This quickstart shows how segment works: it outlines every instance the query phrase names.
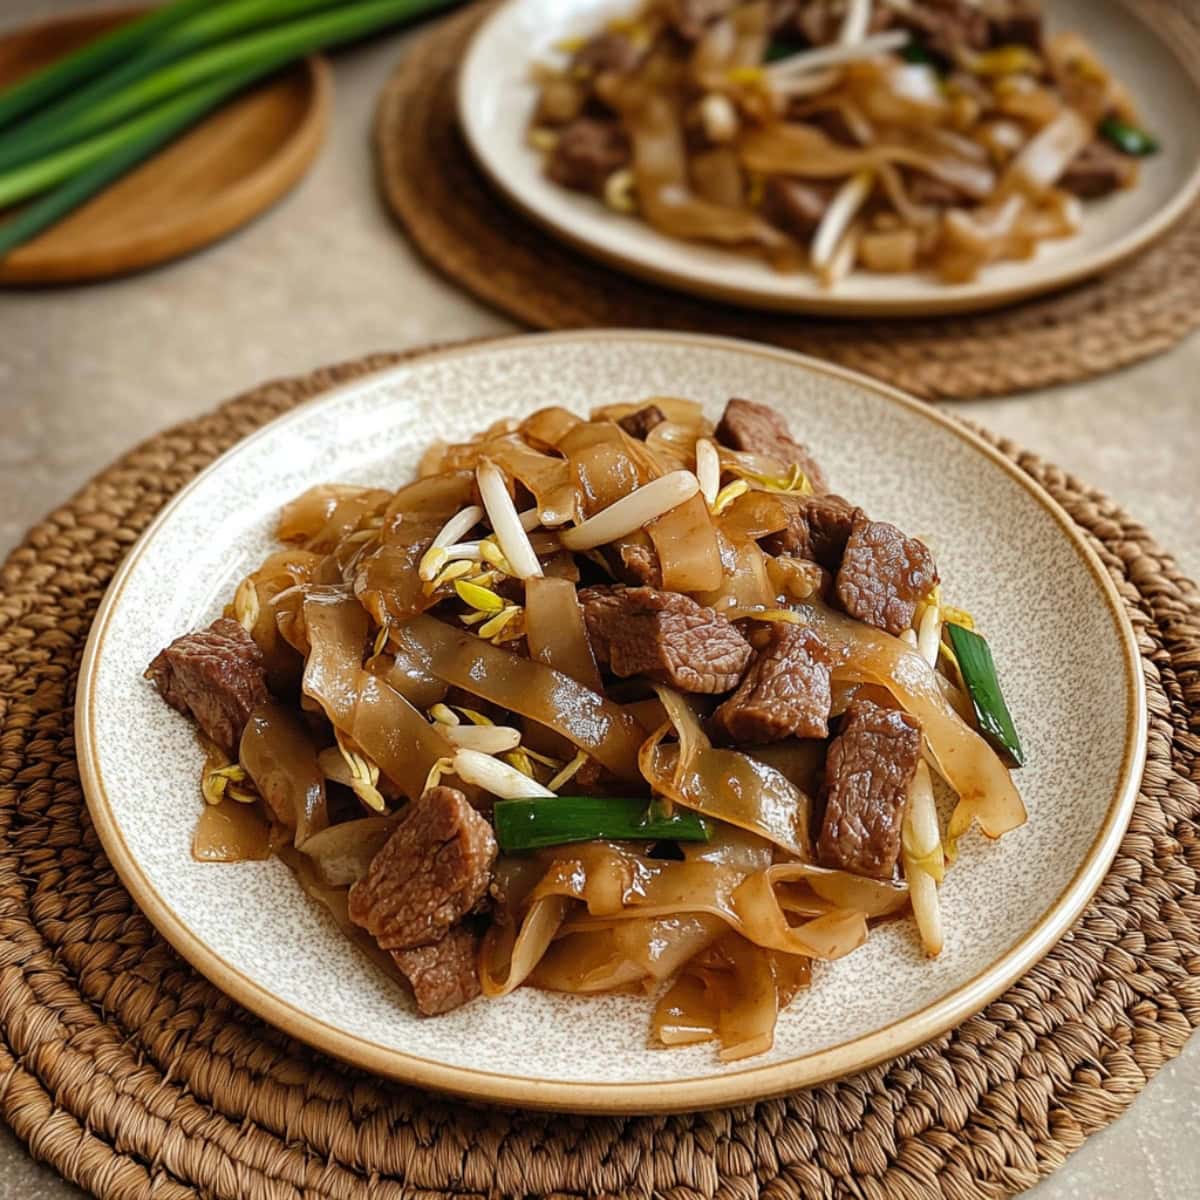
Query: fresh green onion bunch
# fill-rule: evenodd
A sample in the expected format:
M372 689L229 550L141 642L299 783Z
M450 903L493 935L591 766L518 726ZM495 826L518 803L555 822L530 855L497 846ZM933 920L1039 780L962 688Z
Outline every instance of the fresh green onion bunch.
M306 55L358 39L449 6L454 0L175 0L99 38L78 51L0 91L0 209L29 202L0 226L0 256L28 241L161 148L241 90Z

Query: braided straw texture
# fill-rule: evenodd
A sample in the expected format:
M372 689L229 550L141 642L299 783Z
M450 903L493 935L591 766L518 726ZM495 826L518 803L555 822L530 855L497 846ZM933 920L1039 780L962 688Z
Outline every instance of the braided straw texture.
M433 266L483 300L534 328L561 329L595 326L679 329L749 338L823 358L863 372L928 399L1000 395L1087 379L1165 351L1200 324L1200 206L1196 207L1162 240L1127 264L1077 287L995 312L937 319L837 320L738 309L639 281L591 260L535 226L489 187L458 133L454 86L457 67L473 31L495 5L476 3L430 30L407 54L382 93L377 109L376 146L380 184L387 204L417 248ZM1200 10L1186 0L1138 0L1177 44L1200 60Z
M35 1155L96 1195L107 1198L296 1200L518 1195L657 1196L680 1200L802 1197L806 1200L991 1200L1018 1192L1056 1168L1091 1134L1118 1116L1200 1020L1200 596L1146 531L1105 497L1008 442L1001 449L1050 491L1091 536L1121 591L1138 634L1150 696L1149 760L1136 813L1110 873L1076 928L1034 970L980 1014L932 1044L854 1077L755 1106L674 1117L586 1118L479 1109L376 1081L304 1048L239 1009L176 956L132 903L100 849L81 794L73 752L72 701L75 673L95 608L120 559L170 496L221 452L269 419L339 382L398 360L382 355L260 388L141 445L31 530L0 572L0 1112Z

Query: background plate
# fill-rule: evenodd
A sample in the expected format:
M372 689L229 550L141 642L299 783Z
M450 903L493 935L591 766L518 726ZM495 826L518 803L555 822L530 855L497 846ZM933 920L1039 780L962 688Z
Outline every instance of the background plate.
M563 39L592 32L608 18L632 11L633 0L509 0L480 30L466 55L459 81L459 117L466 140L491 181L525 213L584 252L641 277L700 295L757 307L843 316L929 315L985 309L1057 288L1109 268L1151 242L1180 217L1200 189L1200 64L1182 62L1171 47L1169 24L1154 30L1118 0L1046 0L1050 28L1081 30L1117 75L1129 85L1149 128L1161 133L1161 153L1146 161L1138 188L1086 204L1086 223L1078 237L1044 244L1031 262L995 264L971 284L947 285L920 275L888 276L857 272L828 293L809 273L780 274L752 256L667 238L636 219L615 214L595 199L557 187L542 176L539 157L526 145L525 132L536 94L528 75L533 57L554 57L553 47Z
M677 1110L761 1096L857 1069L932 1036L975 1010L1040 957L1076 916L1101 878L1128 818L1144 753L1144 694L1133 639L1108 576L1063 513L1015 467L946 417L866 379L788 354L723 340L631 333L548 335L453 350L362 380L296 410L237 446L185 489L147 532L114 580L97 617L80 675L76 722L82 777L104 848L132 894L165 936L197 967L247 1007L314 1045L380 1073L481 1098L535 1106L617 1111ZM560 402L575 408L658 393L695 396L715 415L730 394L776 402L822 459L835 485L874 513L934 539L949 598L972 610L993 642L1031 765L1019 777L1032 821L997 845L970 837L944 891L948 947L934 964L923 960L908 921L889 924L855 955L820 969L813 990L781 1018L774 1050L739 1067L721 1067L709 1046L663 1051L646 1046L648 1004L634 997L572 998L522 990L500 1001L480 1001L439 1020L416 1019L407 996L381 976L304 896L281 863L204 866L190 859L201 755L188 723L164 706L140 674L154 653L180 631L213 619L238 580L267 553L279 505L312 483L338 479L394 486L408 478L430 436L460 437L502 415Z

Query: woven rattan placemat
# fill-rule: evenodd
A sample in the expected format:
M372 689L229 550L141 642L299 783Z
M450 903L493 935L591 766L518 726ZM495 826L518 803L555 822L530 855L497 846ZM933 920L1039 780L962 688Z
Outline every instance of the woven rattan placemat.
M750 338L824 358L864 372L926 398L999 395L1090 378L1164 351L1200 324L1200 205L1193 209L1169 235L1128 264L1072 289L996 312L951 318L912 320L832 320L748 310L695 298L628 277L576 252L522 216L487 184L457 130L454 92L455 73L470 35L495 4L478 2L436 26L408 51L379 99L375 144L381 187L389 208L431 264L481 299L535 328L557 329L595 326L669 328ZM1139 7L1168 27L1173 41L1200 62L1200 9L1188 0L1138 0Z
M1142 527L1097 492L1006 442L1001 448L1054 495L1092 539L1115 579L1139 634L1151 712L1148 766L1130 830L1099 893L1073 931L1025 979L949 1035L860 1075L755 1106L669 1118L586 1118L478 1109L372 1079L304 1048L242 1011L178 958L133 904L100 849L81 794L72 737L74 675L97 603L121 558L170 496L221 452L272 417L341 381L398 360L390 354L264 386L134 449L31 531L0 572L0 1112L36 1155L100 1197L296 1200L564 1194L831 1200L995 1200L1030 1185L1121 1112L1200 1020L1200 595Z

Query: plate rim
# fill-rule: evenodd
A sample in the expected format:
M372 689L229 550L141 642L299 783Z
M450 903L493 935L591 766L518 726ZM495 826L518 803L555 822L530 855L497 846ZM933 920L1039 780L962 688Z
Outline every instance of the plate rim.
M1132 816L1148 748L1148 711L1142 665L1134 630L1112 578L1086 537L1045 489L967 425L885 383L846 368L789 351L732 338L662 331L629 329L555 332L501 337L437 349L350 380L269 421L216 458L172 498L128 551L105 591L90 630L77 677L74 727L80 778L91 818L109 861L134 900L162 936L204 977L256 1016L317 1050L388 1079L484 1102L533 1109L597 1114L640 1114L689 1111L764 1099L861 1071L930 1040L975 1014L1040 961L1069 929L1102 883ZM336 405L344 394L428 363L548 344L610 341L676 343L770 358L859 386L953 433L1004 470L1050 513L1098 583L1122 647L1128 712L1122 761L1105 820L1080 866L1030 931L981 971L924 1008L863 1035L816 1052L772 1064L679 1079L638 1082L584 1081L556 1082L448 1064L373 1043L301 1011L220 956L154 888L125 841L104 787L94 729L96 670L105 640L135 565L190 495L244 448L311 412L313 405Z
M527 0L504 0L474 29L457 72L454 85L456 122L473 161L505 201L540 228L590 258L631 277L708 300L732 303L744 309L843 318L879 318L944 316L983 312L1066 289L1121 265L1168 234L1200 196L1200 159L1175 194L1151 219L1124 236L1043 279L1019 282L974 292L907 299L841 298L834 292L793 297L766 294L756 289L712 282L699 272L692 274L662 266L599 244L570 225L526 202L514 190L488 152L486 139L480 138L469 117L470 105L466 81L486 31ZM1140 24L1191 79L1196 96L1200 100L1200 65L1189 62L1145 19L1138 5L1127 0L1112 0Z

